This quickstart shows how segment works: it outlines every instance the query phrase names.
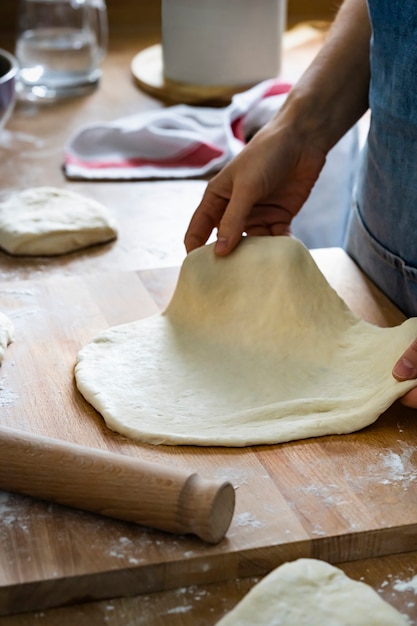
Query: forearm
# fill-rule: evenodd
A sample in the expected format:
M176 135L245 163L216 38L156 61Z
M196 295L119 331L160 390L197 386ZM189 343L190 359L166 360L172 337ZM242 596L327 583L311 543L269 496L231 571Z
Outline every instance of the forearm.
M338 13L326 40L320 52L292 90L285 105L277 117L279 124L295 124L299 131L312 139L319 148L327 152L362 115L368 109L368 95L370 75L369 58L369 51L371 32L366 0L345 0Z
M368 107L370 27L366 0L345 0L322 49L311 65L291 91L280 111L252 138L241 152L209 183L203 198L190 223L185 239L187 252L204 244L214 228L218 228L215 252L219 255L227 255L237 246L244 232L250 235L281 235L289 233L292 219L304 204L320 174L328 151L362 115Z

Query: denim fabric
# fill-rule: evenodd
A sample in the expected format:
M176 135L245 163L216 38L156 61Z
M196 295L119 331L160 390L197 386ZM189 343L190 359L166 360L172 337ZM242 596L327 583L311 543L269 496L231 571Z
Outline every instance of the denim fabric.
M368 275L406 315L417 315L417 0L368 0L373 32L371 44L371 85L370 90L371 124L354 195L354 206L349 225L345 247L348 252Z
M379 288L383 292L389 297L404 314L411 317L417 315L417 270L414 266L408 265L398 256L392 253L375 239L367 228L359 211L357 203L354 204L350 217L347 240L345 248L348 253Z
M372 78L370 94L370 102L372 110L376 105L397 117L408 121L417 125L417 5L416 0L368 0L369 11L372 27L371 56Z

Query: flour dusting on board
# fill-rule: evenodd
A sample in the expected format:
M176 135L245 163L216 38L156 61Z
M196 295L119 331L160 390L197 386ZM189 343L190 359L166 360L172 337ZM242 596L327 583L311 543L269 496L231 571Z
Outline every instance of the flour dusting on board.
M260 528L266 526L261 521L256 519L254 515L253 515L248 512L244 512L236 516L237 525L240 526L249 526L255 528Z
M214 474L215 478L226 480L230 482L237 490L241 485L248 484L249 473L247 471L237 467L219 467Z
M135 545L132 540L127 537L122 536L118 538L117 542L111 547L108 553L109 556L115 558L120 559L127 560L130 565L136 565L140 563L145 561L146 559L131 555L135 550Z
M0 492L0 516L1 524L7 526L13 525L17 522L16 511L15 507L13 506L11 493L5 492Z
M168 615L178 613L186 613L192 610L193 608L192 604L187 606L180 606L170 609L165 612L165 615Z
M361 491L363 483L370 484L389 485L398 486L405 490L413 483L417 480L417 450L412 446L403 443L399 451L395 451L390 449L385 449L377 454L377 461L368 465L362 476L352 475L346 467L344 473L345 479Z
M131 538L124 535L119 537L115 536L113 541L109 544L106 553L111 559L117 559L133 566L146 562L147 558L146 554L149 549L157 550L161 547L166 551L170 550L175 554L179 547L179 542L173 537L168 544L163 540L158 538L147 530L136 528ZM101 542L99 537L97 546ZM105 527L105 522L103 522L103 530Z
M313 484L308 486L304 488L300 488L300 491L305 493L314 495L320 498L326 505L331 506L340 506L348 503L344 496L340 493L340 489L338 485L333 483L328 483L327 485Z
M412 457L416 452L415 448L408 445L404 445L399 455L391 450L380 454L381 458L386 469L386 475L381 479L382 484L404 483L403 484L406 488L409 484L417 479L417 469L412 462Z
M17 401L19 396L16 393L9 389L6 379L6 376L0 383L0 408L7 408L13 406Z
M417 575L414 576L414 577L407 581L398 580L397 579L393 585L393 588L397 591L403 592L404 591L411 591L415 594L417 595Z

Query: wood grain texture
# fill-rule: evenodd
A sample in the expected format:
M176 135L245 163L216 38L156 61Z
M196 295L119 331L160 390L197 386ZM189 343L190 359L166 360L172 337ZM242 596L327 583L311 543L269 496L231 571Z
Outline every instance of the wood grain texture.
M123 626L127 624L156 626L212 626L238 603L243 597L260 579L256 577L227 581L221 584L195 585L179 588L175 590L126 598L119 598L108 601L97 602L39 612L32 614L16 615L2 618L2 626L72 626ZM417 564L417 556L413 554L403 554L392 556L337 564L351 578L362 581L372 586L383 599L409 618L411 626L417 624L417 606L413 584L413 579Z
M228 535L218 546L208 547L197 539L171 536L94 515L5 493L1 496L0 549L0 611L4 614L61 605L71 602L159 591L191 584L202 584L264 574L281 562L301 556L314 556L334 563L415 550L417 543L417 473L416 460L417 428L412 413L396 404L373 425L357 433L300 441L282 445L237 449L153 446L136 444L107 429L99 415L84 400L74 386L73 367L77 350L106 327L150 315L168 302L175 284L176 271L163 269L152 272L117 272L4 283L0 285L1 308L15 323L17 341L9 347L1 372L3 423L12 427L100 449L119 452L141 460L198 472L201 476L231 481L236 490L236 511ZM325 274L330 267L331 282L342 295L347 284L346 299L354 311L362 311L365 301L368 318L389 326L402 318L365 278L362 284L355 277L358 270L342 251L332 249L315 253ZM356 282L356 290L350 289L351 281Z

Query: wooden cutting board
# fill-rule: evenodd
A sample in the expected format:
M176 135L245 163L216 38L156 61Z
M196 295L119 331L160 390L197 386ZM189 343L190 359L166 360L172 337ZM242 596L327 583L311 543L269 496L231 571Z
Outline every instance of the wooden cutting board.
M16 331L16 340L9 348L0 371L0 407L2 423L12 427L160 463L197 470L203 476L230 479L236 490L236 511L226 539L212 547L193 537L179 537L0 491L0 615L116 596L144 593L242 577L262 575L285 560L311 555L335 563L417 549L417 424L413 413L396 404L373 425L353 435L331 436L277 445L240 449L152 446L136 444L108 430L100 416L85 402L74 386L73 369L76 352L99 332L112 325L128 322L154 313L165 306L171 296L179 272L175 269L135 272L113 272L0 283L0 310L12 318ZM314 256L331 283L359 316L379 325L393 325L403 318L373 286L340 249L317 251Z

